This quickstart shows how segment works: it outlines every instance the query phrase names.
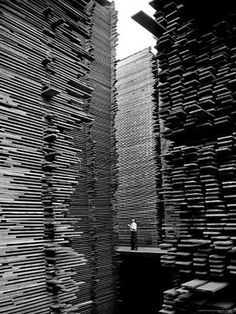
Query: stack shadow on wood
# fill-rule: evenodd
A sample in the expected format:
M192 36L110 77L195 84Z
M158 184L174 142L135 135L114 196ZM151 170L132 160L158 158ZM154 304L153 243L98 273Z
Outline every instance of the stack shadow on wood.
M166 29L157 40L156 48L160 71L158 75L161 140L165 139L167 143L165 151L162 151L162 165L163 187L165 210L165 223L166 241L163 245L169 252L162 257L162 262L164 266L176 268L177 274L175 281L175 289L166 293L167 299L160 313L196 313L209 310L223 310L227 311L236 307L235 302L227 301L227 289L232 290L235 284L235 246L236 242L235 233L236 228L235 213L235 144L235 124L236 120L235 109L236 50L235 41L235 9L211 19L215 23L210 23L203 19L201 28L193 15L189 16L188 7L181 1L153 1L152 5L157 9L155 16L157 22ZM218 304L208 303L210 296L201 293L197 303L191 303L191 298L198 298L200 287L187 292L186 286L180 287L181 283L189 279L205 280L209 282L213 282L213 286L225 283L219 295ZM203 3L201 10L205 11ZM209 293L216 293L210 289Z

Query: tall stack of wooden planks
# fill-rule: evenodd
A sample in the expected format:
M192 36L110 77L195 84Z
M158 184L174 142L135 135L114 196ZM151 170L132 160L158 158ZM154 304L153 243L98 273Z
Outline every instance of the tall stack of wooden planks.
M90 198L89 203L90 209L90 225L95 235L93 239L94 253L94 277L93 294L95 309L96 313L107 314L112 313L115 304L116 284L116 275L114 266L116 262L115 241L113 234L115 219L115 212L112 207L112 200L115 191L110 182L114 179L113 168L116 167L112 152L114 148L114 139L112 123L114 123L113 112L116 107L113 90L115 82L115 49L117 38L116 28L117 14L113 4L103 0L101 1L96 1L93 11L93 24L92 41L94 48L94 54L95 60L91 63L90 82L94 90L91 101L90 111L94 118L94 121L91 127L91 135L94 142L94 171L93 183L94 193Z
M117 192L118 212L117 219L119 230L119 243L122 245L130 245L130 231L128 225L133 217L136 219L138 227L138 242L140 246L155 246L160 240L160 230L161 209L159 189L160 185L159 177L160 173L159 150L159 134L156 111L157 104L154 97L156 81L154 75L156 71L156 60L149 47L118 62L117 71L117 96L118 110L115 121L117 133L118 169L118 187Z
M106 145L107 157L111 152L111 140L108 144L109 131L106 139L101 137L99 146L95 144L99 124L103 124L103 119L107 116L107 125L112 123L111 109L112 105L111 92L114 79L114 55L116 14L111 4L84 0L78 1L69 0L57 1L23 1L2 1L0 5L0 35L1 39L0 52L1 79L0 90L0 137L1 141L0 156L1 241L1 262L0 311L7 314L30 313L106 313L111 313L115 292L113 278L114 247L112 241L108 243L108 239L113 239L113 228L114 222L111 203L113 190L101 191L100 202L104 202L102 192L106 194L103 207L97 200L96 186L109 186L110 175L106 169L114 167L108 157L100 175L97 175L100 159L99 148ZM107 95L103 100L104 109L102 117L94 108L99 96L100 86L94 84L94 76L97 70L95 58L105 58L106 66L101 81L108 76L110 80L107 84ZM104 56L99 48L94 36L98 27L91 22L97 19L97 24L102 23L104 11L107 27L104 36L104 49L108 54ZM103 228L97 224L96 220L104 222ZM104 246L107 250L105 255L100 254ZM108 276L110 280L105 290Z
M208 7L205 1L174 1L151 1L156 10L156 21L165 29L157 40L157 54L160 71L158 75L161 139L168 140L168 147L162 154L163 193L164 191L166 241L162 246L169 251L162 258L163 265L173 267L179 275L179 283L175 282L177 289L171 289L165 292L163 306L160 312L164 314L179 313L226 312L235 311L236 305L233 293L235 286L236 221L235 217L235 168L236 127L235 110L236 55L235 34L236 24L235 19L236 7L232 0L226 3L217 4L213 1L209 1L212 6Z

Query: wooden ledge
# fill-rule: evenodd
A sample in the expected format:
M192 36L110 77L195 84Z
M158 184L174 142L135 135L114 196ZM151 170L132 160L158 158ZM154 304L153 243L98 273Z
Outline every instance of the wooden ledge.
M157 247L139 247L138 250L131 250L130 247L126 246L120 246L115 250L119 253L124 254L128 254L151 255L161 255L166 253L166 251Z

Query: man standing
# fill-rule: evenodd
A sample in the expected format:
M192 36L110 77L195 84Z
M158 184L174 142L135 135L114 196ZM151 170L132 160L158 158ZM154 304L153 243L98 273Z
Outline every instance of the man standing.
M128 224L129 229L130 227L131 235L131 250L136 250L138 249L137 240L137 224L135 219L132 219L131 222L131 224Z

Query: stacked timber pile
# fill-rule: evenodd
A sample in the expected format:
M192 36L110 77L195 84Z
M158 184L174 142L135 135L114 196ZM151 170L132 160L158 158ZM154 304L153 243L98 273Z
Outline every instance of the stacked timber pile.
M112 170L116 165L112 153L114 142L112 131L113 116L112 116L115 105L115 99L112 105L112 99L113 95L112 86L115 80L115 48L117 37L116 28L117 14L113 6L115 5L103 0L101 1L96 1L93 11L93 24L92 41L94 48L94 54L95 60L91 65L90 79L91 85L94 89L91 101L90 111L94 118L94 121L91 128L91 135L94 142L94 177L92 182L95 194L90 196L90 225L94 230L93 247L94 245L94 270L93 293L93 298L95 309L95 313L108 314L112 313L114 307L116 287L116 277L114 263L116 259L114 249L115 243L113 238L114 220L115 213L112 209L112 197L114 197L114 190L110 182L115 179Z
M116 23L117 19L114 5L106 1L97 1L89 4L89 9L92 16L92 33L91 40L93 48L92 52L95 58L91 65L89 76L89 80L93 90L91 102L89 108L83 107L92 114L93 120L92 125L84 124L77 134L76 138L80 146L84 148L80 154L81 161L79 181L79 185L73 199L73 216L75 213L80 220L78 224L79 230L83 231L83 237L75 243L78 252L84 252L88 260L87 264L82 268L78 269L77 273L80 278L84 278L86 289L84 295L85 299L90 295L93 302L92 312L97 313L111 313L114 306L116 289L115 282L116 275L114 271L114 250L115 244L113 240L114 218L112 207L112 198L114 197L115 189L111 189L111 181L115 177L111 171L115 166L116 160L112 159L112 152L116 145L112 141L112 131L111 126L113 122L112 114L115 112L115 101L112 105L112 98L115 94L112 90L112 85L115 78L115 47L117 34L116 31ZM78 293L81 299L81 290Z
M156 63L155 59L149 48L148 48L119 61L117 69L117 92L118 110L116 118L118 161L119 174L117 194L118 208L119 242L122 245L129 245L130 241L130 232L127 225L133 217L137 220L138 228L138 241L140 246L152 246L157 244L159 240L159 232L160 206L158 190L160 168L160 164L158 159L159 151L159 143L157 139L159 136L159 131L157 122L158 118L158 114L153 95L156 91L155 80L154 75Z
M157 11L155 15L157 21L164 29L157 42L157 46L160 71L158 75L160 96L161 138L170 140L167 151L162 153L162 167L164 200L167 205L165 225L166 233L166 243L162 246L168 249L168 254L162 257L163 265L174 267L180 276L180 284L186 278L193 280L194 287L185 286L166 293L163 307L160 313L195 313L210 310L214 312L222 310L226 313L236 307L235 301L227 291L233 291L235 284L235 256L236 240L235 233L236 227L235 176L236 118L235 103L236 99L235 88L236 77L235 4L215 6L215 2L211 2L216 11L209 9L201 2L193 1L192 6L186 1L172 1L165 0L151 2ZM198 288L198 280L203 280L202 286Z
M6 313L90 313L95 310L94 285L99 279L103 286L96 287L96 293L101 294L102 308L99 313L110 313L113 293L109 282L109 292L103 291L107 276L105 272L96 270L97 257L102 269L104 260L91 238L100 238L100 247L107 246L107 237L112 238L112 226L105 240L101 234L97 235L96 224L91 223L91 214L95 209L95 169L94 160L97 153L92 131L91 96L93 91L90 80L91 61L94 61L92 41L92 30L91 18L94 13L88 5L88 0L75 1L71 0L51 1L2 1L0 15L1 40L0 53L1 75L0 98L1 178L0 196L1 200L1 275L3 279L0 289L0 311ZM106 268L110 271L109 275L112 279L113 250L111 245L105 257ZM107 24L115 24L113 7L107 10L113 18L107 18ZM112 220L111 206L106 209L108 219ZM110 49L111 33L106 38L106 46ZM111 99L104 110L108 110L110 115Z

